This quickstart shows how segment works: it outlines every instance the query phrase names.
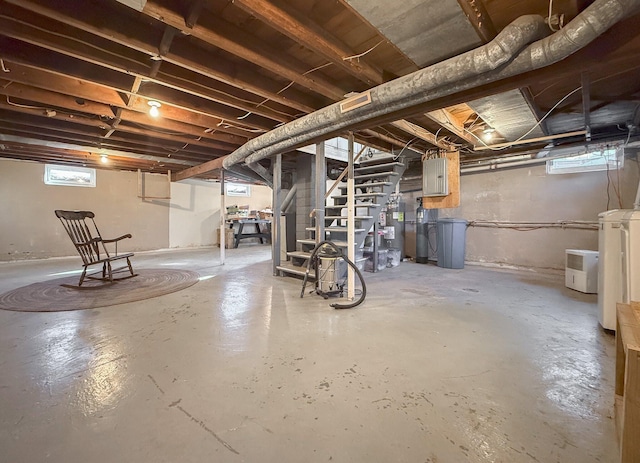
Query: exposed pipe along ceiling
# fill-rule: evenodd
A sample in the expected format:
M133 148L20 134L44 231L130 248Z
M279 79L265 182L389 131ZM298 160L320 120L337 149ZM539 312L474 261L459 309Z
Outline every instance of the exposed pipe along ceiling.
M261 160L308 144L319 139L327 138L353 128L362 127L364 123L375 119L377 123L397 119L396 113L407 114L408 109L418 107L439 98L556 63L585 46L634 11L640 4L639 0L597 0L562 29L545 38L549 30L544 18L537 16L525 16L516 20L502 31L489 43L471 51L428 67L373 88L364 93L334 104L277 128L246 143L224 159L223 165L227 170L242 162L250 167ZM348 111L343 110L346 103L359 98L367 98L367 103Z
M0 0L4 13L0 20L0 91L7 103L0 105L1 156L31 160L58 160L64 163L159 172L173 171L175 181L193 176L216 178L222 166L239 180L271 184L267 158L282 152L288 169L297 148L354 130L357 141L387 152L410 148L420 154L433 150L460 150L463 165L489 157L508 156L553 144L564 147L591 137L593 141L620 139L635 134L640 119L631 88L628 95L603 87L610 81L630 82L633 75L634 44L635 32L630 24L598 41L611 27L638 11L636 0L597 0L585 8L586 2L529 2L506 8L498 2L424 1L400 6L384 15L374 3L350 0L323 6L325 17L311 1L307 20L296 5L264 3L265 11L255 7L261 2L230 2L221 0L187 8L164 0L125 0L104 4L106 18L119 18L118 22L94 16L88 6L71 8L66 2ZM563 61L596 41L592 54L603 59L575 70L563 65L557 76L533 72ZM109 165L96 164L99 153L111 153ZM344 31L331 23L330 17L342 18ZM35 149L38 143L51 149L46 155ZM484 140L483 133L495 135L492 141ZM538 86L535 75L545 76ZM424 48L425 40L436 45ZM583 103L575 110L577 98Z

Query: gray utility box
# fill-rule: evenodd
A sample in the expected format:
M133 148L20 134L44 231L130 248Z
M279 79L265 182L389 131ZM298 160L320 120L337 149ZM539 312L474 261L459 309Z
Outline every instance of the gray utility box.
M423 197L431 197L446 196L449 194L448 181L448 159L445 157L441 158L428 159L423 162Z
M464 268L466 240L466 235L467 221L463 219L447 218L442 218L437 220L437 240L438 244L437 251L437 266L445 268L460 269Z

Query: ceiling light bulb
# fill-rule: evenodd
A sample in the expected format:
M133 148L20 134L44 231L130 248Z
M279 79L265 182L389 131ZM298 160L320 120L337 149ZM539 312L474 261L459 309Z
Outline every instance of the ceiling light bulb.
M150 107L149 114L153 117L158 117L160 113L159 108L161 107L161 103L160 103L156 101L152 100L147 102Z
M488 127L483 130L483 137L485 141L489 141L492 140L494 135L495 129L490 127Z
M108 156L104 154L102 155L101 156L101 162L105 164L109 162L108 160Z

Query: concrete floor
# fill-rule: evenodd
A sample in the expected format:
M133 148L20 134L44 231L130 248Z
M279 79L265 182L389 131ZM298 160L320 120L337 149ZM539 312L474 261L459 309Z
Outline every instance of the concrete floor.
M218 249L177 251L137 254L133 263L139 268L170 266L197 270L205 278L189 289L150 300L93 310L52 313L0 312L0 462L327 462L498 462L583 463L616 461L617 451L612 413L614 354L614 337L598 328L596 298L564 288L562 275L468 267L461 271L408 263L378 274L366 274L370 294L358 309L338 311L317 295L299 299L300 280L272 277L269 247L244 245L227 253L227 265L218 267ZM0 292L78 269L78 258L0 264Z

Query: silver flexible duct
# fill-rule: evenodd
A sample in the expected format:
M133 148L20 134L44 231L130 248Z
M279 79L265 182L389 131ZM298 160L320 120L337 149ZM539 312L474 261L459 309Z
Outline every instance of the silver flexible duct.
M342 114L339 102L298 119L249 141L229 155L223 162L225 168L244 161L250 164L265 158L306 144L325 135L342 131L362 122L432 101L455 93L550 65L563 59L585 46L640 6L640 0L597 0L561 30L546 38L540 39L548 33L548 28L540 16L524 16L517 19L508 26L491 42L476 49L370 89L372 103Z

